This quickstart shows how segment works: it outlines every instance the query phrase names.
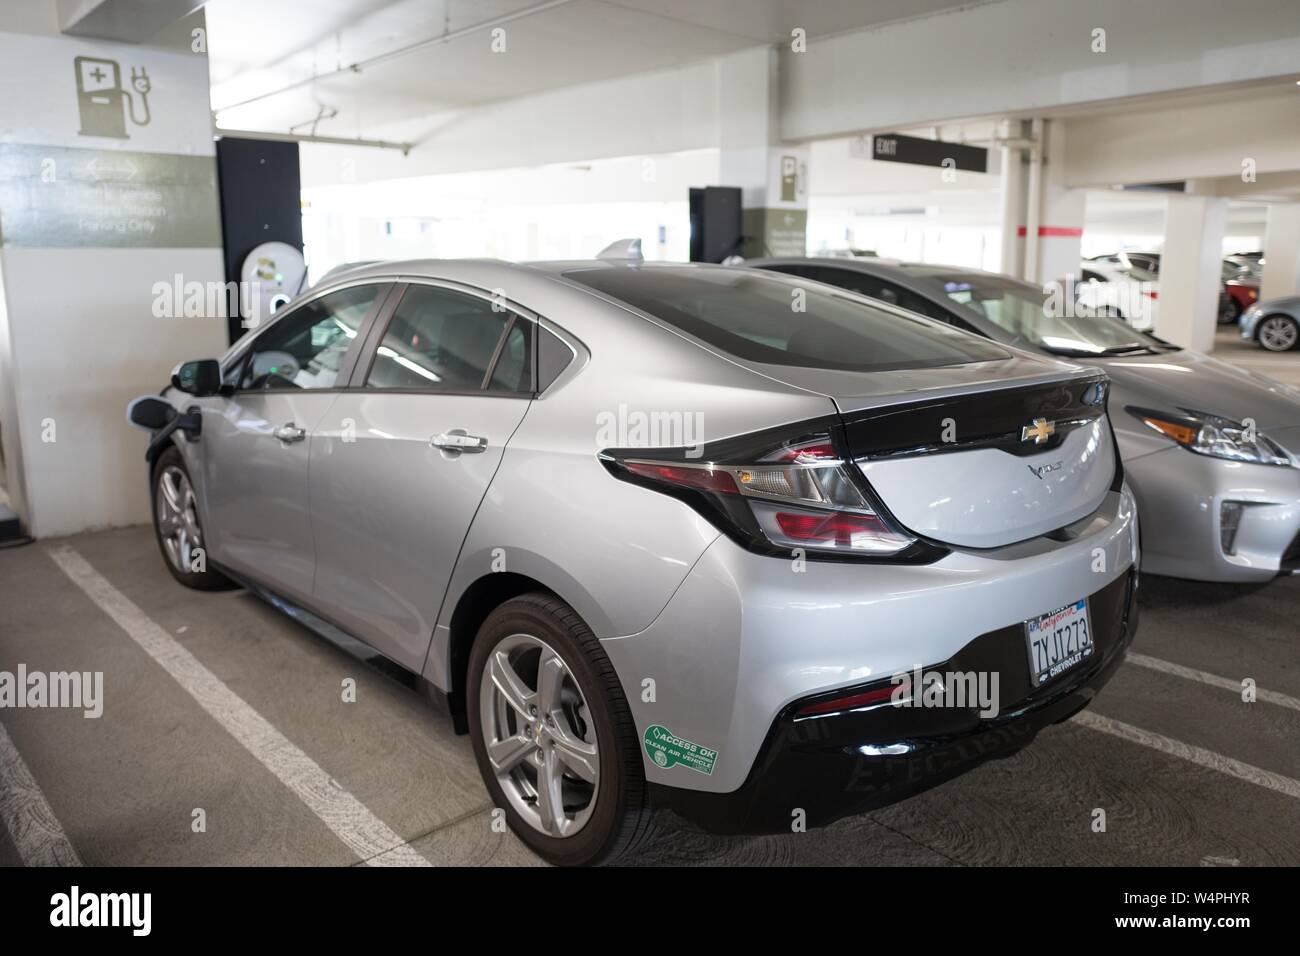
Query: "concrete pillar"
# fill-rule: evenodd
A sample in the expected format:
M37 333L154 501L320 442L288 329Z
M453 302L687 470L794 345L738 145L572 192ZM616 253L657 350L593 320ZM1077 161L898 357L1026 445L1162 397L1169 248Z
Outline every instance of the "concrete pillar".
M1023 278L1025 244L1023 230L1025 219L1026 177L1027 162L1025 152L1017 146L1004 146L1001 150L1000 217L1001 242L998 271L1017 278ZM1022 139L1026 134L1024 121L1004 121L1001 131L1002 138L1010 140Z
M224 286L206 55L192 51L188 27L168 46L117 43L59 36L52 19L46 34L0 32L0 88L5 89L5 127L0 138L0 220L0 429L8 494L27 531L38 538L149 520L143 458L146 436L125 422L127 401L162 388L172 367L182 359L215 357L225 350L225 317L197 315L171 292L179 285ZM0 12L0 29L11 22Z
M1300 203L1279 203L1268 206L1264 246L1264 262L1260 293L1260 300L1296 295L1300 291Z
M1029 122L1008 123L1005 135L1033 144L1023 149L1006 149L1003 156L1002 205L1002 271L1035 284L1065 280L1067 276L1079 274L1086 191L1065 185L1065 126L1062 122L1035 119Z
M1036 234L1036 270L1031 276L1027 267L1025 279L1036 284L1062 280L1068 275L1077 275L1079 270L1086 197L1086 191L1065 186L1065 124L1060 121L1047 121L1043 124L1042 139L1043 165L1039 180L1040 184L1039 213Z
M716 62L717 139L719 151L719 185L742 188L743 231L747 239L741 254L746 257L804 255L806 250L809 146L781 143L779 124L778 54L775 48L757 48L719 58Z
M1227 218L1228 201L1222 198L1185 194L1172 194L1167 199L1165 238L1160 265L1159 302L1155 332L1159 336L1181 346L1209 353L1214 347L1222 279L1222 250Z

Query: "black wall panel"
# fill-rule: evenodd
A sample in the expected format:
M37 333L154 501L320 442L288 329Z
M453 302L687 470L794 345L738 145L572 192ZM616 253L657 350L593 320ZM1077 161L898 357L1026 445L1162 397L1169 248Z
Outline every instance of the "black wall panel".
M238 282L243 261L252 249L266 241L281 241L302 249L301 188L298 143L224 138L216 142L226 282ZM232 316L228 321L229 336L232 343L244 333L239 317Z

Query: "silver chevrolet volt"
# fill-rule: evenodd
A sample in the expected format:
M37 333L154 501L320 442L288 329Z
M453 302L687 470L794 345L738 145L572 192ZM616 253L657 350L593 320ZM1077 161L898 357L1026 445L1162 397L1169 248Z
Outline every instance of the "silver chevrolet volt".
M970 269L884 260L823 258L754 260L746 264L824 282L917 312L1008 345L1102 367L1111 380L1110 414L1127 474L1142 516L1143 570L1188 579L1239 583L1268 581L1281 574L1300 573L1300 390L1201 353L1179 347L1107 316L1090 315L1064 300L1054 302L1042 288L1005 276ZM1242 328L1251 328L1257 313L1247 312Z
M1085 706L1115 670L1135 630L1137 519L1107 416L1108 380L1098 371L1008 347L861 297L778 275L719 267L644 263L633 252L621 258L519 265L489 260L379 263L332 275L224 355L179 365L161 396L136 399L129 417L152 434L147 453L157 536L170 573L190 588L247 587L327 637L427 689L470 737L488 792L515 832L547 861L579 864L618 858L648 838L651 809L663 806L719 832L787 831L889 804L1015 750Z

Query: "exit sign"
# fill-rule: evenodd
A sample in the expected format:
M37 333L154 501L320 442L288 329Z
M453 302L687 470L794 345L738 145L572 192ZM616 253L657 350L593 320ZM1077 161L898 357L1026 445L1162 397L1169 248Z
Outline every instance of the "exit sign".
M890 133L871 136L871 158L876 160L937 167L945 167L976 172L987 172L987 149L963 144L945 142L898 134Z

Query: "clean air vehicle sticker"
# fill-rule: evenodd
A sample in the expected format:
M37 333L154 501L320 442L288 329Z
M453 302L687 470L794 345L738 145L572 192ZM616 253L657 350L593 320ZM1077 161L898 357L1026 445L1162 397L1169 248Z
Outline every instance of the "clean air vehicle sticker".
M645 731L644 742L647 754L657 766L666 769L678 763L707 775L712 773L718 754L714 751L673 735L667 728L661 725L652 725Z

